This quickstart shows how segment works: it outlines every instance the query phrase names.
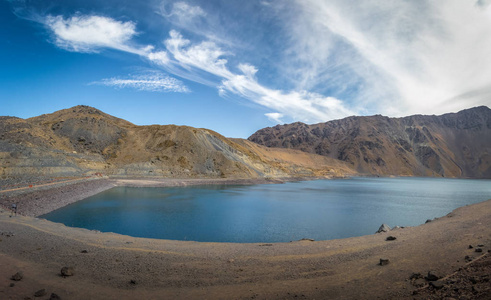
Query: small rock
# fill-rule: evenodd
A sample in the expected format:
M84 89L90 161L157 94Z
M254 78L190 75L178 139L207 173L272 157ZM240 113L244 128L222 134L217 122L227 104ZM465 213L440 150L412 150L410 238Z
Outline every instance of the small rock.
M88 251L86 250L82 250L81 253L88 253Z
M431 219L427 219L425 223L425 224L428 223L432 222L432 220Z
M420 278L416 279L413 283L413 286L418 287L422 287L426 285L426 281L422 278Z
M74 274L74 268L72 267L63 267L60 272L62 277L73 276Z
M35 297L42 297L46 295L47 293L46 289L43 289L36 291L34 294Z
M430 283L430 284L432 287L436 289L440 289L444 287L444 283L441 281L433 281L431 282Z
M380 259L379 265L384 266L384 265L388 265L390 261L389 259L381 258Z
M388 236L386 239L387 241L391 241L396 240L396 237L392 236Z
M258 246L273 246L273 244L268 244L270 243L266 244L261 244Z
M130 279L130 284L136 285L137 284L136 280L132 279L131 281Z
M469 244L468 249L473 249L474 248L471 244L470 246Z
M53 292L50 296L49 300L61 300L61 297L58 295L54 293Z
M422 273L414 273L408 278L411 280L419 279L421 278L422 280L423 276L420 274Z
M236 260L233 259L230 259L226 262L231 263L232 263Z
M16 285L14 283L9 283L11 284L8 286L13 287Z
M382 224L379 228L376 233L387 232L391 230L391 228L386 224Z
M424 278L428 281L436 281L440 278L437 275L430 271L429 271L427 276Z
M482 248L476 248L475 251L476 252L480 253L484 251L483 250Z
M484 245L482 244L480 244L476 246L480 247L484 247Z
M465 256L465 260L468 262L472 261L473 259L473 258L469 256Z
M12 275L11 280L18 281L22 280L23 278L23 273L21 272L17 272L16 274Z

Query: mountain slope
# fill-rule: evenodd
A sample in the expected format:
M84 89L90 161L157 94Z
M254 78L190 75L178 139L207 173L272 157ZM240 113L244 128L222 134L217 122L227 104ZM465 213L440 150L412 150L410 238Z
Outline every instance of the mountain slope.
M319 124L309 125L300 122L261 129L249 137L250 141L269 147L279 147L304 151L342 160L350 164L353 168L362 173L382 175L405 175L483 178L491 178L491 109L483 106L439 116L428 116L418 115L401 118L390 118L378 115L366 117L351 117Z
M306 155L299 151L267 148L239 139L228 139L213 131L184 126L166 125L138 126L124 120L111 116L91 107L78 106L25 120L13 117L0 117L0 179L21 177L60 176L77 176L99 172L107 175L130 176L148 176L198 178L204 177L213 178L247 178L305 176L337 176L355 173L352 168L343 162L312 154ZM296 153L302 153L303 159L291 159L297 157Z

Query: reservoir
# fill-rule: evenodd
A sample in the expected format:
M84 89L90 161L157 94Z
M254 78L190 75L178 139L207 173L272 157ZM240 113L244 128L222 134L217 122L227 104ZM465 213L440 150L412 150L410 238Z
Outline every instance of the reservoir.
M491 180L446 179L438 178L354 178L350 179L303 181L278 184L205 186L152 188L116 187L40 217L69 226L122 234L136 237L213 242L266 243L295 241L304 238L327 240L373 234L383 222L392 226L416 226L424 223L428 219L444 216L459 207L491 199Z

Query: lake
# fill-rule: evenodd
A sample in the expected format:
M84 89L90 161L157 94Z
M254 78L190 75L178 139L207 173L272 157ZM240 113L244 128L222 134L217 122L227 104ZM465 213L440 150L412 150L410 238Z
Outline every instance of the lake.
M194 241L254 243L286 242L307 238L318 240L336 239L373 234L383 222L391 226L414 226L422 224L428 219L444 216L456 208L491 199L491 180L444 179L438 178L353 178L346 179L291 182L283 184L233 185L155 188L117 187L54 211L40 217L72 227L78 227L139 237Z

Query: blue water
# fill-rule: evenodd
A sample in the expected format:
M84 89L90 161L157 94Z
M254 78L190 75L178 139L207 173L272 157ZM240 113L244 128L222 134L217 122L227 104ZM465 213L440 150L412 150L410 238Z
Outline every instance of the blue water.
M307 238L326 240L373 234L383 222L389 225L412 226L422 224L428 219L444 216L458 207L491 199L491 180L438 179L434 178L355 178L338 180L322 180L246 186L208 186L161 188L143 188L117 187L49 213L41 217L70 226L123 234L138 237L215 242L285 242Z

